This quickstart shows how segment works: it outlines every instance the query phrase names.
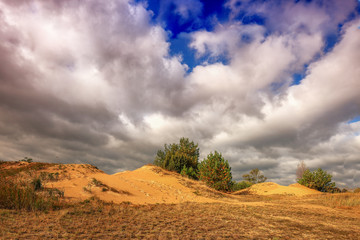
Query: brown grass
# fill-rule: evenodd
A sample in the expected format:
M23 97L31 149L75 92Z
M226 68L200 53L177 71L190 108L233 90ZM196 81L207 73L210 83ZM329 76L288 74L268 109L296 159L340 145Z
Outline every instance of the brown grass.
M0 238L34 239L53 238L87 239L91 238L102 239L127 239L131 238L136 239L357 239L360 234L360 216L352 211L332 209L310 205L298 198L282 197L272 199L264 206L254 206L234 204L208 203L161 204L149 205L134 205L126 203L116 205L94 200L88 201L63 210L46 213L21 212L8 210L0 210Z
M280 195L232 195L210 190L204 185L195 181L182 180L179 176L180 185L188 187L195 195L199 195L214 201L204 202L185 202L174 204L148 204L138 205L125 202L120 204L106 203L94 196L82 202L63 205L58 210L36 211L24 211L24 208L16 209L0 209L0 239L48 239L52 238L69 239L359 239L360 233L360 194L351 193L298 196ZM22 179L40 177L48 181L56 181L57 178L47 172L49 168L43 165L37 170L36 164L18 165L14 164L15 168L7 168L7 163L1 163L0 175L6 176L6 180L18 177ZM95 177L89 179L84 183L92 187L94 191L100 193L104 188L107 194L114 194L117 189L112 189L110 182ZM55 166L55 170L60 172L59 178L63 180L66 167L60 166ZM48 194L49 189L43 189L34 195ZM158 172L166 177L173 175L167 172ZM79 172L79 177L88 170L85 165L84 172ZM97 172L92 167L89 172ZM68 179L74 179L73 175Z
M330 194L320 195L316 197L315 198L314 203L325 206L336 208L344 208L359 207L360 205L360 193L333 193L335 194Z

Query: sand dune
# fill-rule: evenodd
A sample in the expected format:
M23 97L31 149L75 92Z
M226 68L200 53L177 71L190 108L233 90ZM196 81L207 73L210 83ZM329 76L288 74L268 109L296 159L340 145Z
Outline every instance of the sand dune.
M110 175L99 170L89 169L80 165L76 166L72 165L65 165L64 173L64 177L55 182L48 183L48 187L58 188L64 191L66 197L72 200L84 200L93 196L105 201L117 203L126 202L130 202L135 204L162 203L202 202L219 202L209 195L215 196L219 193L209 188L201 182L185 178L176 173L167 171L158 167L150 165L146 165L134 171L127 171Z
M44 174L52 175L52 179L43 182L47 188L56 188L63 191L67 200L72 201L82 201L94 197L104 201L117 203L128 202L136 204L175 203L194 202L203 203L224 202L239 203L240 195L252 194L253 195L267 195L278 194L300 196L321 193L315 190L310 189L299 184L293 184L289 186L283 186L270 182L256 184L247 189L242 190L231 194L222 193L208 187L202 182L189 179L180 175L180 174L168 171L153 165L146 165L133 171L126 171L109 175L91 165L85 164L46 164L35 170L39 175ZM15 168L34 165L35 168L37 163L15 163L10 165ZM253 202L248 204L261 204Z
M264 183L255 184L249 188L235 192L234 195L252 194L261 195L272 195L276 194L287 195L301 196L315 194L320 194L322 193L316 190L312 189L311 189L297 183L289 185L290 186L284 186L271 182L266 182Z

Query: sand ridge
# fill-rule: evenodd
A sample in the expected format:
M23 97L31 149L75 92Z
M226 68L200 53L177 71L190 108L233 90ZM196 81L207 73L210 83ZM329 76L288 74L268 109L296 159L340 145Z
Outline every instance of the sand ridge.
M211 198L201 195L211 194L215 195L219 193L207 187L204 183L185 178L176 173L168 171L152 165L146 165L133 171L127 171L109 175L100 171L92 171L84 172L84 167L78 166L77 167L64 165L66 168L66 177L55 182L48 183L49 187L61 189L65 192L65 197L74 200L84 200L93 196L102 200L115 203L130 202L136 204L174 203L191 202L220 202L215 198ZM98 187L94 182L94 178L98 184Z
M271 182L267 182L263 183L259 183L252 186L246 189L241 190L234 193L232 194L237 195L247 194L266 195L274 195L278 194L283 195L287 195L302 196L316 194L320 194L322 193L316 190L312 189L311 189L297 183L289 185L290 186L284 186Z
M263 195L281 194L298 196L302 196L312 194L319 194L319 192L308 188L298 184L293 184L289 186L283 186L270 182L256 184L247 189L242 190L231 194L219 192L206 186L203 182L186 178L177 173L165 170L159 167L149 164L133 171L125 171L111 175L107 174L93 166L88 164L55 164L39 171L56 176L55 180L44 182L46 188L56 188L64 192L66 199L70 201L83 201L93 197L108 202L120 203L127 202L135 204L146 204L167 203L171 204L188 202L209 203L220 202L239 203L239 195L244 195L248 194ZM251 205L264 204L260 202L245 203Z

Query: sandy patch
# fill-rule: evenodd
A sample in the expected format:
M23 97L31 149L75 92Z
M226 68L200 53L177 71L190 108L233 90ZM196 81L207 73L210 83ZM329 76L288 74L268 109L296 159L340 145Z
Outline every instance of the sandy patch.
M284 186L271 182L264 182L266 183L262 183L256 184L246 189L235 192L234 195L250 194L265 195L277 195L275 194L285 195L302 196L316 194L320 194L322 193L316 190L312 189L311 189L297 183L289 185L290 186Z

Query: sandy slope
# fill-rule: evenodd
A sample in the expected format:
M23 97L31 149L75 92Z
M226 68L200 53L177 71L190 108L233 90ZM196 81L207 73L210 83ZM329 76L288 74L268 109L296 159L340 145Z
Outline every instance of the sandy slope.
M155 166L147 165L133 171L128 171L109 175L100 171L95 171L85 168L80 165L77 166L73 165L65 165L65 177L61 178L57 181L48 183L48 187L58 188L65 192L65 196L73 200L84 200L94 196L102 200L111 201L115 203L130 202L137 204L156 203L170 203L193 202L219 202L215 199L200 195L218 194L217 192L209 188L200 182L181 177L179 174L164 170ZM101 183L96 186L93 179Z
M314 194L320 194L322 193L316 190L312 189L311 189L297 183L289 185L290 186L284 186L271 182L264 182L266 183L262 183L256 184L247 189L241 190L234 193L232 194L236 195L247 194L268 195L278 194L287 195L302 196Z
M76 164L67 164L63 165L58 165L47 170L53 172L59 171L59 180L48 182L46 187L57 188L64 191L67 198L76 201L81 201L91 197L95 197L105 201L117 203L126 202L130 202L136 204L175 203L192 202L231 202L236 201L237 195L252 194L262 195L281 194L300 196L319 193L319 192L305 187L298 184L294 184L289 186L283 186L270 182L258 184L254 185L247 189L230 194L220 193L206 186L204 183L185 178L176 173L168 171L152 165L146 165L134 171L127 171L109 175L90 165Z

